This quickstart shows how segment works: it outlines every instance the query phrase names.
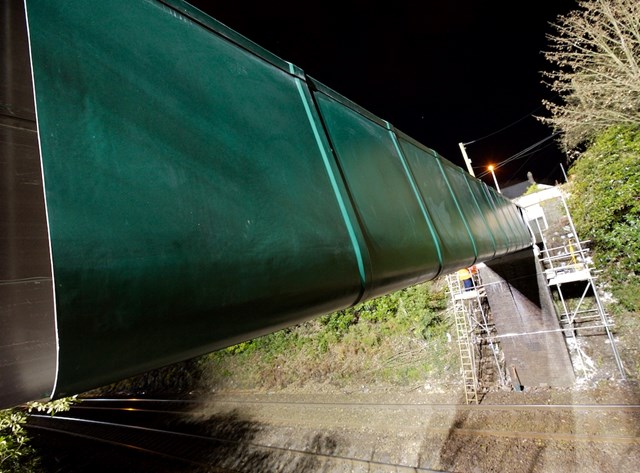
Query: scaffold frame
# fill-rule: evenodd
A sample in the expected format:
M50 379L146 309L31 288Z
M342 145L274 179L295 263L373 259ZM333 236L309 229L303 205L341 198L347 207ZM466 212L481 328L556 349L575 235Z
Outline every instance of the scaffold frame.
M485 345L489 348L497 374L496 378L500 385L504 385L506 381L505 371L502 365L500 349L494 337L495 333L491 321L490 312L479 270L471 270L470 275L473 282L472 288L465 288L461 282L456 272L446 275L454 321L456 328L466 400L467 404L479 402L478 393L481 389L479 377L482 350Z
M550 289L554 290L558 297L558 302L555 306L559 322L577 371L581 371L585 379L589 378L588 365L579 342L580 334L596 334L602 330L607 338L621 379L626 379L624 368L618 352L612 330L613 321L602 302L600 291L596 283L598 271L593 263L588 246L589 240L581 240L578 235L563 191L557 186L524 197L515 201L523 209L523 215L536 242L537 254L544 268L545 278ZM581 295L576 302L570 304L564 286L572 285L574 290L579 286ZM555 205L560 214L556 218L555 225L552 217L546 213ZM547 211L543 210L543 203L550 201L545 204Z
M626 380L625 370L618 352L612 329L614 324L603 303L600 290L596 282L598 272L590 255L589 240L580 240L568 207L565 194L557 185L519 199L514 199L521 209L534 241L534 251L541 262L548 290L558 298L554 302L555 314L561 328L552 330L562 332L576 373L581 372L585 380L590 378L588 360L581 346L580 337L586 335L606 336L621 380ZM484 345L490 348L498 375L496 380L502 387L509 382L499 344L502 337L496 334L486 296L485 286L481 280L480 271L471 271L473 289L465 288L455 272L446 276L460 354L461 366L467 404L478 403L481 384L478 354ZM555 206L559 211L558 215L548 215L540 204L551 199L557 199ZM567 297L566 290L571 284L573 293L579 285L578 297ZM526 336L532 333L508 334L508 336Z

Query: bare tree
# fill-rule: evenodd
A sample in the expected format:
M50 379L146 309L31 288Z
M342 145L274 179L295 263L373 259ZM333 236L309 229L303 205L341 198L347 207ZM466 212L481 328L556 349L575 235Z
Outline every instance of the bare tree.
M544 52L546 58L556 69L543 73L544 83L557 94L557 101L543 101L551 117L536 117L541 121L550 125L558 132L563 146L568 151L576 149L579 145L584 144L600 132L612 125L625 125L640 126L640 0L578 0L578 9L560 17L552 25L554 33L547 35L549 50Z

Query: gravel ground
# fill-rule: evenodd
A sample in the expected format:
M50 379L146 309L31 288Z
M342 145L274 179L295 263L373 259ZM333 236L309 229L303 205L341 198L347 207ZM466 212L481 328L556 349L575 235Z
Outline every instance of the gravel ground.
M573 408L563 409L539 407L533 410L500 410L468 409L462 403L463 395L454 388L401 390L384 386L347 390L315 385L279 391L220 391L207 395L208 405L192 412L192 420L211 424L215 435L223 433L239 440L244 447L236 449L225 461L227 467L242 467L239 471L276 472L401 471L395 465L404 465L428 470L472 473L513 471L562 473L567 472L636 472L640 463L640 410L614 410L603 406L614 404L640 404L640 393L637 383L612 381L565 389L539 388L516 392L500 389L485 393L480 406L512 404L558 405L571 404ZM324 457L302 460L294 458L283 450L257 454L255 445L268 445L335 456L360 459L364 462L337 462ZM578 404L598 404L601 408L579 409Z

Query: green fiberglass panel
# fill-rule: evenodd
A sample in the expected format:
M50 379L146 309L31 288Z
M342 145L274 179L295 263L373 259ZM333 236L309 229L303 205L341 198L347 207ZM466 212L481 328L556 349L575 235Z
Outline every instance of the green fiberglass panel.
M531 245L532 243L531 237L521 216L519 213L515 204L501 194L493 191L493 196L496 202L496 205L504 216L512 236L513 245L510 249L510 251L515 251Z
M484 189L487 194L488 199L493 207L497 219L507 236L508 244L507 252L515 251L518 247L518 237L511 222L509 221L509 217L504 208L504 203L500 194L492 188L485 185Z
M518 208L514 203L503 197L503 205L513 229L517 237L518 245L521 249L522 248L532 245L532 237L527 228L523 218Z
M462 169L441 158L440 162L458 202L461 210L473 236L478 255L478 260L483 261L493 258L495 256L496 246L495 240L485 217L480 210L476 202Z
M440 254L434 238L432 226L407 173L407 168L403 162L389 130L333 98L318 92L315 96L349 191L368 245L371 260L372 280L369 290L371 297L435 277L440 269Z
M159 2L116 0L105 2L28 0L27 4L54 273L60 348L60 370L57 395L72 393L196 355L353 304L359 298L363 276L362 257L357 247L358 231L346 219L351 211L343 188L330 175L339 171L328 159L328 146L304 82ZM392 253L404 262L413 257L424 265L425 252L413 245L414 253ZM398 235L401 243L418 237L405 227L410 236Z
M401 148L412 172L421 195L436 229L441 244L443 264L443 273L448 273L457 269L470 266L476 262L476 247L471 235L471 231L461 211L460 204L452 190L451 185L438 159L433 152L418 146L412 142L401 138L400 140Z
M492 234L496 245L496 256L504 255L508 251L509 245L509 240L506 232L496 214L494 206L486 190L486 185L477 179L466 174L466 178L475 201L483 215Z

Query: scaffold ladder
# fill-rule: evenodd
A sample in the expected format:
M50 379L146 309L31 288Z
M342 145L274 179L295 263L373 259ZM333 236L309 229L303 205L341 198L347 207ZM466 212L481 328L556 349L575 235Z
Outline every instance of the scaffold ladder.
M461 365L461 370L463 377L466 405L473 403L478 404L478 385L472 346L470 326L467 319L466 310L464 306L465 301L457 297L461 292L461 284L455 273L447 276L448 283L453 307L453 312L456 329L457 340L459 349Z

